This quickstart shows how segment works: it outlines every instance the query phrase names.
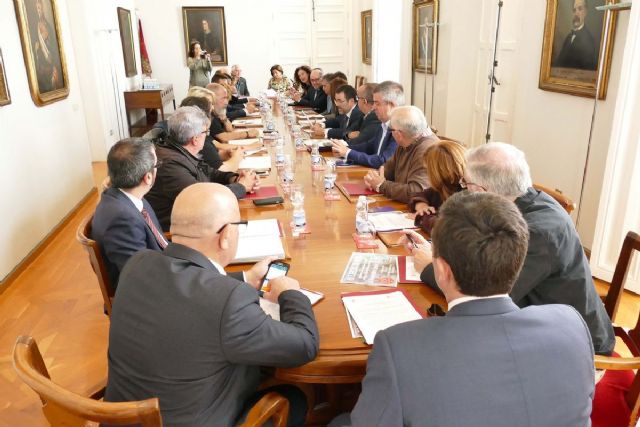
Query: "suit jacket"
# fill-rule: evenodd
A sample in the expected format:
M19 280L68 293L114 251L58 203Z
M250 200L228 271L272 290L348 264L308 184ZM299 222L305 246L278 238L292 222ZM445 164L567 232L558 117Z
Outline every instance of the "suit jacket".
M225 172L213 169L201 159L193 156L188 151L178 144L169 140L166 145L156 147L157 159L163 163L158 169L154 185L146 197L156 213L164 231L169 231L171 212L176 197L186 187L198 182L215 182L226 185L239 199L246 195L246 188L241 184L235 182L239 174L229 172Z
M549 304L566 304L575 308L582 316L589 328L594 347L595 353L609 355L615 344L615 337L611 322L595 289L590 268L574 224L564 209L551 197L545 193L529 188L527 192L515 201L529 228L529 246L523 267L510 295L514 302L521 307ZM432 266L427 266L421 276L422 281L432 286L436 286Z
M563 427L588 426L594 389L593 365L594 361L588 329L578 313L570 307L558 305L520 309L507 298L491 298L471 301L457 305L444 317L430 318L398 325L377 333L369 359L360 397L351 415L353 426L373 426L396 427L407 426L544 427L548 426Z
M326 126L331 128L327 132L327 138L344 139L349 132L359 130L364 116L357 105L356 105L351 112L350 116L341 115L334 119L327 120ZM336 124L339 126L331 126Z
M596 41L586 26L583 26L583 28L577 31L569 33L565 39L559 54L553 63L554 67L564 67L588 70L596 70L598 61L598 53Z
M260 366L288 367L299 366L314 359L318 350L318 330L309 300L300 292L291 290L282 293L279 298L281 322L270 319L259 306L258 292L250 285L221 274L203 254L185 246L171 243L163 252L142 251L133 257L123 271L111 319L108 356L109 368L105 401L123 401L144 399L154 396L159 398L163 421L165 426L232 426L239 415L245 400L256 391L260 378Z
M380 130L381 124L380 120L377 117L376 113L372 109L368 114L364 115L359 129L355 129L359 131L359 135L356 137L351 139L347 139L347 141L350 146L359 144L367 141L374 137L376 133Z
M250 95L245 77L239 77L237 82L236 83L236 87L238 96L250 96Z
M93 216L91 238L98 242L112 287L117 288L119 276L125 264L131 256L141 250L146 249L162 251L150 228L145 221L142 214L128 197L116 188L108 188L102 194ZM143 198L143 206L148 212L157 229L161 230L160 224L150 204Z
M293 105L311 107L315 111L319 113L325 111L327 104L327 96L322 89L323 88L316 89L311 85L300 101L294 103Z
M381 142L384 127L380 126L377 133L369 140L360 144L350 145L350 150L347 155L347 161L372 168L378 168L384 164L388 159L392 157L396 150L397 144L393 137L391 132L387 131ZM378 148L381 144L381 147L378 154Z

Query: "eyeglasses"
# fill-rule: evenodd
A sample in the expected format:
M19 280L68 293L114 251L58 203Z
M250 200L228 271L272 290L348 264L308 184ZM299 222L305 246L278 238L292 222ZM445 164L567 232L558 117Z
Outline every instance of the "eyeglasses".
M232 222L224 224L216 233L216 234L220 234L225 228L228 225L247 225L248 223L248 221L244 220L242 221Z
M471 186L475 186L481 189L486 192L487 190L484 186L471 182L466 182L465 178L463 177L461 177L459 181L459 184L462 189L468 189L470 185Z

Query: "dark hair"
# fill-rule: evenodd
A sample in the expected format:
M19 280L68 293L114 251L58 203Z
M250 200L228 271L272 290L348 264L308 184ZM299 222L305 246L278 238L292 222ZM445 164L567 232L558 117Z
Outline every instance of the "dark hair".
M347 81L343 79L339 78L334 78L330 81L329 85L330 89L329 90L329 95L334 102L335 100L335 95L338 88L342 86L347 85Z
M189 57L194 58L195 56L195 47L196 45L200 45L200 42L197 40L192 40L189 46Z
M330 83L333 77L333 73L325 73L321 78L321 80L326 81L328 83Z
M346 80L348 80L346 74L340 71L339 71L332 73L332 79L339 78Z
M519 274L527 252L529 235L527 225L521 214L513 202L499 195L483 192L475 193L461 192L453 195L441 206L432 234L434 257L444 259L449 265L461 293L471 296L486 296L509 293Z
M294 72L294 80L298 87L303 87L301 88L307 89L310 85L310 79L311 71L312 71L310 67L306 65L302 65L302 66L297 67ZM303 83L300 79L298 75L299 70L303 70L307 73L309 80L307 83Z
M225 73L221 73L217 72L212 76L211 83L219 83L223 80L227 80L232 81L232 77L229 75Z
M211 109L212 105L210 99L203 97L192 96L188 96L181 101L180 107L190 106L194 106L199 108L206 114L209 119L211 118Z
M363 93L361 99L363 99L368 103L372 104L373 102L373 95L378 85L377 83L366 83L365 85L364 83Z
M353 100L357 100L357 92L355 88L347 84L345 84L340 86L336 89L335 93L342 93L344 94L347 101L353 99Z
M277 70L281 73L283 73L283 69L281 65L278 64L271 66L270 71L271 75L273 75L273 71L276 70Z
M114 144L109 151L107 159L108 172L112 187L125 189L134 188L138 186L146 173L150 172L154 168L155 160L152 151L154 146L151 140L139 138L129 138L123 139Z

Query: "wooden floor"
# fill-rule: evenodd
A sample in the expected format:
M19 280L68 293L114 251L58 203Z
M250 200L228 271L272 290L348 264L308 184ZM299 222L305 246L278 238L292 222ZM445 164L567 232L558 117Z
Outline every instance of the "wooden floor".
M79 393L88 394L105 381L107 364L106 357L109 321L103 313L101 295L86 254L75 239L75 231L81 219L93 212L98 198L94 194L75 214L37 259L30 265L0 297L0 427L30 426L35 427L48 425L40 409L40 402L36 395L16 377L11 362L11 353L16 337L22 334L31 335L37 340L53 380L63 386ZM616 323L634 327L640 307L640 296L625 293ZM94 176L97 186L106 175L105 163L95 163ZM606 284L598 283L599 292L606 293Z

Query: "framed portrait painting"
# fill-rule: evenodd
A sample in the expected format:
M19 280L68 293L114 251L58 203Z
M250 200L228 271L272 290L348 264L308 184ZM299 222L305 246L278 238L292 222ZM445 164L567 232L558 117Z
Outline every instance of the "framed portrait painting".
M362 53L362 62L366 64L371 64L372 52L372 10L361 11L361 15Z
M602 66L602 79L598 99L604 99L606 95L615 30L615 14L611 14L608 34L605 38L606 14L595 7L605 5L605 0L547 0L547 5L539 82L540 89L588 97L595 97L598 67Z
M131 14L129 10L119 7L118 6L117 11L121 42L122 46L126 76L129 77L135 76L137 73L136 59L132 26L131 18Z
M69 86L65 56L56 4L56 0L14 0L24 59L27 71L32 99L37 106L43 106L66 98L69 93Z
M183 24L185 41L185 51L188 58L189 46L192 41L198 41L202 50L210 54L212 65L228 65L225 18L223 7L182 7Z
M2 53L0 49L0 106L11 104L11 100L7 81Z
M437 28L438 16L438 0L414 0L413 11L413 67L414 71L423 72L430 74L436 74L437 52L437 44L438 32Z

